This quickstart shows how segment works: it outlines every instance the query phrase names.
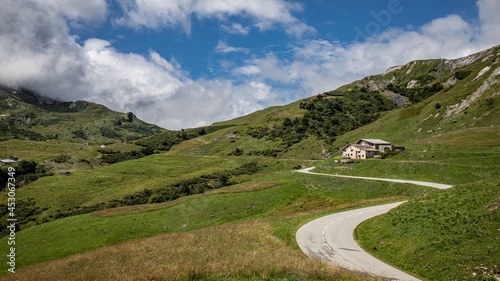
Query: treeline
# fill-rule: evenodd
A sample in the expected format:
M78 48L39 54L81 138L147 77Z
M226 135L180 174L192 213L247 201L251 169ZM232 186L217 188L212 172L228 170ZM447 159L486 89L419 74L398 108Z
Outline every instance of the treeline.
M15 171L16 187L21 187L22 183L26 184L27 183L32 182L38 179L38 178L50 175L44 166L34 161L27 160L23 160L15 167ZM6 188L9 176L7 168L4 169L0 168L0 191L2 191Z
M315 135L322 139L333 142L335 137L364 125L371 123L379 117L381 112L393 109L396 106L378 92L358 91L345 92L342 97L335 92L319 95L315 98L309 101L304 101L300 104L300 108L305 109L306 113L301 117L291 118L285 118L282 123L273 127L254 127L249 129L246 133L254 138L270 140L275 140L280 139L285 148L289 147L310 135ZM266 151L255 151L250 153L261 154L276 155L278 151L272 150Z
M168 185L154 190L147 189L125 196L121 199L111 200L107 202L100 203L90 206L80 206L67 210L59 210L55 214L38 221L40 223L45 223L56 219L83 214L101 210L125 206L167 202L172 201L185 196L202 193L208 190L216 189L227 186L232 185L231 179L233 176L246 175L252 175L263 168L255 162L251 162L242 165L236 169L217 172L212 173L181 181L175 184Z
M139 150L135 150L127 152L116 151L107 149L99 149L98 152L102 153L101 159L105 162L111 164L120 162L128 160L137 159L153 154L154 154L155 150L154 149L150 147L146 147Z
M444 86L440 83L435 83L429 86L410 88L399 86L392 84L387 85L387 89L391 91L406 97L413 103L417 103L435 94L444 89Z
M39 141L44 141L48 139L44 136L40 134L33 131L19 128L19 126L8 122L3 121L5 122L0 122L0 137L0 141L9 139L14 138L12 139L17 139Z
M39 207L38 207L31 197L30 199L16 201L15 212L15 218L17 219L16 226L16 231L22 229L22 226L27 224L28 222L37 220L36 215L40 214L43 210ZM7 227L7 217L9 212L7 204L0 204L0 216L2 219L0 234L0 238L7 235L11 232Z
M10 182L15 184L16 189L20 188L24 184L37 180L38 178L50 175L47 172L44 166L33 161L22 160L18 165L13 168L15 168L14 174L10 175L8 169L4 169L0 168L0 191L7 192L6 188L10 178L15 178L15 182ZM41 208L37 206L35 202L31 199L25 200L15 200L15 217L17 220L16 227L16 231L20 229L20 226L24 225L30 221L36 220L35 216L43 211ZM7 217L9 212L7 204L0 203L0 213L1 223L0 238L6 235L10 232L7 228Z
M135 143L139 145L157 150L168 151L174 146L184 141L196 138L216 131L222 129L226 128L231 126L208 126L192 129L183 129L179 131L166 131L159 134L154 135L150 137L138 140Z

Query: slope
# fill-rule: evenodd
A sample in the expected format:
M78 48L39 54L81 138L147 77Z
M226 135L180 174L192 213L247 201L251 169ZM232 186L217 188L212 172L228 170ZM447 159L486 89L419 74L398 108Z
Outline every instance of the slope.
M30 241L18 250L20 266L26 266L96 249L78 261L81 266L94 267L93 253L99 256L107 249L97 249L129 241L133 248L145 241L130 241L169 232L184 232L182 239L200 234L188 231L239 221L259 220L272 224L271 240L279 239L287 244L279 249L290 247L298 250L293 241L295 230L310 219L335 211L407 198L425 214L438 212L439 195L420 188L400 184L366 183L351 179L326 180L290 173L290 169L318 162L310 160L330 157L323 148L336 148L361 137L381 138L408 146L407 152L386 160L364 161L345 173L360 175L377 172L381 177L395 171L402 177L411 176L419 180L448 179L465 191L485 177L486 184L479 186L488 196L500 196L494 188L498 184L498 116L498 47L460 60L435 60L414 62L362 80L338 89L282 107L271 108L206 128L164 133L158 138L165 140L173 135L189 139L175 145L167 152L67 176L50 177L23 186L19 191L19 196L32 198L39 208L48 208L28 227L18 232L19 241ZM173 201L160 203L165 194L152 192L156 190L166 191L165 187L174 187L188 195ZM239 174L228 179L219 176L253 162L259 169L250 174ZM97 213L65 217L66 211L93 206L107 207ZM139 279L150 273L158 274L159 278L168 279L169 272L144 269L141 273L121 272ZM328 280L328 276L316 278L306 271L278 273L282 279L309 276L313 279ZM261 272L273 272L273 265L262 263L244 276L249 279ZM112 204L139 197L142 203L113 208ZM453 189L445 195L453 202L467 198ZM214 279L224 277L220 274L202 270L192 275L181 273L192 277L199 273ZM213 191L202 184L226 183L232 184ZM147 146L161 144L153 137L137 142ZM57 271L73 263L71 256L60 268L58 261L50 265ZM412 217L412 209L396 214L395 220ZM211 241L196 245L208 252L215 247ZM482 248L464 245L463 254L468 255ZM116 250L117 260L129 261L126 254ZM418 205L419 201L432 199L432 206ZM238 268L241 258L230 261L230 266ZM474 223L479 221L473 211L467 213ZM263 189L245 187L249 181ZM168 248L174 252L178 245L172 242ZM3 237L0 246L3 250L8 245ZM333 166L333 162L326 161L318 166ZM235 253L237 249L227 248L227 255ZM494 216L497 202L490 203ZM191 179L207 180L200 185ZM433 265L436 271L442 269L439 263ZM415 233L415 241L421 238L422 233ZM397 225L388 223L388 232ZM484 208L479 202L473 202L477 208ZM495 226L488 218L488 228ZM463 270L470 273L471 267L467 266ZM25 274L33 274L27 266ZM213 262L208 258L199 263ZM233 188L245 192L232 192ZM266 248L262 244L257 252Z
M53 141L98 144L121 141L129 141L152 135L164 131L160 127L150 124L138 119L133 113L121 113L110 110L104 106L95 103L83 101L69 102L59 102L32 91L24 89L13 89L1 86L0 91L0 122L1 140L17 139L41 141L51 140Z

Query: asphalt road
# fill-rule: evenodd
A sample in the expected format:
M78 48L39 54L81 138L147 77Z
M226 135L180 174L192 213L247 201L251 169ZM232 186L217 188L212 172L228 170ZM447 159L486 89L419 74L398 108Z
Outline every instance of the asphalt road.
M312 258L320 259L347 269L362 272L372 276L380 276L398 280L420 280L377 259L366 252L356 243L353 237L353 232L356 226L362 222L372 217L388 212L389 210L398 206L404 202L365 208L330 215L316 219L306 224L299 229L296 234L296 239L302 251Z
M372 256L362 249L355 241L353 235L354 229L362 222L368 219L385 213L405 202L403 202L377 206L343 212L330 215L319 218L306 224L299 229L296 234L297 243L304 253L313 258L320 259L350 270L362 272L372 276L379 276L389 278L395 280L420 280L381 261ZM311 172L314 167L295 171L298 172L326 176L351 178L383 181L413 184L441 189L451 188L453 186L449 185L428 182L394 179L350 176L315 173Z
M395 179L381 178L371 177L349 176L343 175L327 174L311 172L310 171L316 167L311 167L309 168L302 169L300 170L296 170L296 172L311 174L318 175L336 177L352 178L359 179L371 180L384 181L390 182L405 183L418 185L441 189L447 189L452 187L454 186L450 185L429 182L419 181L409 180Z

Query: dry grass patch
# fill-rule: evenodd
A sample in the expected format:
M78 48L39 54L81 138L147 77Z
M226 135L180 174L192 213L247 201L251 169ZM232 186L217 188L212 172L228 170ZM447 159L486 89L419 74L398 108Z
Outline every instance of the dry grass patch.
M256 191L273 187L278 185L281 183L270 181L268 182L260 182L236 186L229 187L210 191L204 193L191 196L185 197L180 198L174 201L161 203L127 206L109 209L102 210L91 213L90 215L98 217L109 217L139 213L167 208L184 203L190 200L204 196L216 194L233 193L247 192Z
M3 277L6 280L101 280L194 280L206 278L234 278L238 280L252 278L258 279L296 277L314 280L362 280L366 278L306 257L302 252L287 245L273 235L272 225L264 220L223 225L184 233L166 234L99 249L51 262L27 267Z

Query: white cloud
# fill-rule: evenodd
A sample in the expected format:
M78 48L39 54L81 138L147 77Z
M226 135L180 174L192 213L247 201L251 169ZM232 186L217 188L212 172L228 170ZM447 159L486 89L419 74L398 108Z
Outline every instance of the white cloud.
M167 1L159 0L118 0L125 14L124 17L117 19L117 23L137 29L144 27L146 28L159 29L163 27L181 27L186 33L190 33L191 25L190 19L191 13L192 0L171 0Z
M237 85L227 80L191 80L188 75L173 58L167 60L151 49L147 56L131 53L122 53L113 48L111 42L95 38L86 40L82 46L76 43L75 38L69 35L67 23L63 14L49 15L45 7L35 2L19 1L0 10L0 78L0 83L12 87L27 87L61 100L73 100L82 99L101 103L112 109L124 112L133 111L142 119L170 129L177 129L205 125L250 113L262 108L258 103L273 99L269 87L260 83L249 83Z
M239 52L250 55L243 65L226 60L219 62L224 69L232 73L234 79L193 80L172 57L167 60L152 49L145 55L118 52L108 40L88 39L81 46L70 33L67 25L100 19L108 14L104 0L93 0L85 4L71 0L57 0L58 3L67 3L65 7L54 8L49 0L22 0L3 5L0 13L0 83L13 87L20 86L31 88L62 100L84 99L101 103L115 110L135 112L138 117L171 129L200 126L246 114L262 108L262 105L274 105L289 102L295 99L330 90L364 76L383 72L389 67L417 59L444 57L451 58L461 57L499 43L498 0L479 0L480 16L478 23L469 23L455 15L437 19L423 26L411 29L390 29L363 42L346 45L324 40L303 40L289 45L289 55L285 60L280 53L269 52L259 57L248 53L248 49L229 46L226 41L219 41L215 51L222 53ZM242 34L250 29L229 21L236 15L250 18L254 27L264 29L281 27L291 34L297 35L310 28L290 14L303 8L281 0L269 0L269 10L261 11L259 7L264 1L222 1L182 0L163 1L143 0L138 4L132 0L121 0L121 4L127 12L121 23L152 28L174 26L189 30L192 16L218 18L224 25L231 26ZM208 2L218 4L209 8ZM285 92L293 88L295 93ZM290 22L294 27L284 26ZM96 12L89 16L88 11Z
M500 19L499 15L500 11L500 1L494 0L478 0L477 2L479 9L479 16L481 23L481 30L477 40L482 43L486 46L493 44L498 44L498 40L500 32Z
M250 27L245 27L242 25L238 23L233 23L230 25L224 25L226 24L221 25L222 30L223 30L228 33L233 34L235 34L248 35L250 31Z
M226 41L219 40L219 41L216 47L215 46L215 51L218 53L227 53L236 52L249 53L250 51L248 48L236 47L229 46Z
M459 58L495 45L500 43L499 37L500 21L496 15L500 12L499 2L494 0L479 0L481 25L478 26L467 22L457 15L452 15L434 20L418 28L409 30L399 29L389 29L382 33L368 38L365 42L352 43L348 45L322 40L308 40L297 43L293 47L293 53L292 58L282 59L270 52L262 57L255 57L246 61L244 65L234 69L233 74L247 76L247 80L268 83L275 82L290 85L296 85L301 91L303 97L331 90L366 76L381 73L392 66L404 64L412 60L436 58Z
M78 0L35 0L34 2L38 3L39 7L44 7L46 13L52 16L60 14L71 20L73 22L84 22L87 24L100 24L105 21L108 13L107 5L105 0L88 0L84 1Z
M284 29L289 34L300 38L304 33L315 32L315 29L302 22L292 15L291 12L303 10L301 5L289 3L283 0L171 0L167 1L157 0L119 0L125 15L116 21L120 24L138 29L143 28L148 28L159 29L163 27L176 27L181 26L186 33L190 34L191 22L191 16L195 15L200 18L214 18L224 22L229 21L230 16L238 16L253 20L253 25L262 31L277 28L277 26ZM228 25L224 23L222 29L231 33L248 34L249 28L244 26L240 23L233 22Z

